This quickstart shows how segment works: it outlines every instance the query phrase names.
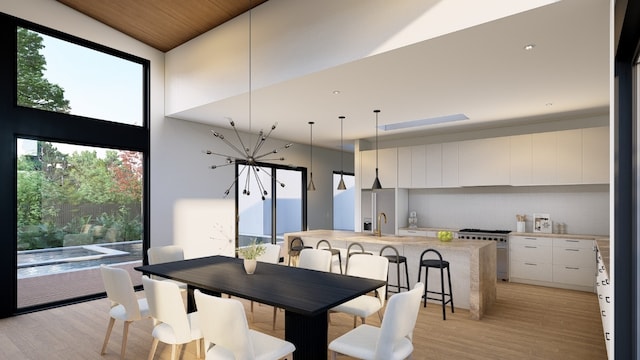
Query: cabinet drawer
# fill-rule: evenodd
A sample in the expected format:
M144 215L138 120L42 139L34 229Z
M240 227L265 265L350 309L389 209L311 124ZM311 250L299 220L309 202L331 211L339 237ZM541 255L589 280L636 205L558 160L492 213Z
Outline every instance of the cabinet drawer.
M510 272L510 276L515 278L519 278L532 280L543 281L551 282L553 278L552 267L550 263L536 263L527 261L517 260L512 259L511 263Z
M592 248L553 247L553 263L559 265L586 267L595 268L596 266L596 259L595 254Z
M553 238L553 247L566 247L577 248L594 249L594 241L592 240L570 239L562 238Z
M524 245L547 246L551 247L553 243L552 238L542 237L517 236L510 236L509 239L511 245Z
M542 246L535 244L510 244L510 255L511 259L531 262L538 263L552 263L552 247L548 246Z
M398 233L399 233L400 236L422 236L426 237L428 232L427 230L422 230L404 229L400 229Z
M583 286L594 286L596 277L595 272L593 267L583 267L559 265L553 265L553 282Z

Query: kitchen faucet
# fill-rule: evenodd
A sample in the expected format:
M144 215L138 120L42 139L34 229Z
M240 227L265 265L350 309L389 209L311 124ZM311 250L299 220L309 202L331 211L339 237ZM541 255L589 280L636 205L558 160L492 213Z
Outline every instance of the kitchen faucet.
M384 212L380 212L378 215L376 224L377 228L375 231L375 235L380 237L381 235L381 218L384 217L384 222L386 225L387 221L387 217L385 213Z

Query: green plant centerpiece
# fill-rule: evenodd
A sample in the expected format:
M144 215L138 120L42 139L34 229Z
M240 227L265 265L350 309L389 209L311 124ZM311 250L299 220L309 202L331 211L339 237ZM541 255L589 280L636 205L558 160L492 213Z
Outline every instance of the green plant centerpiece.
M442 242L448 242L452 240L453 238L453 233L450 231L438 231L437 234L438 239Z
M243 247L237 248L237 252L239 256L243 258L244 265L245 271L249 274L253 274L257 265L257 258L262 255L266 252L266 247L255 239L248 245Z

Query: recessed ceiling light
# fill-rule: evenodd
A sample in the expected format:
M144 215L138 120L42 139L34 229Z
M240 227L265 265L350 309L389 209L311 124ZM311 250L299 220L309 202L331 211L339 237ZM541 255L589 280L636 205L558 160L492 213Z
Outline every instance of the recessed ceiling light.
M335 95L337 95L341 93L339 90L334 90L333 93Z
M526 50L528 51L533 49L536 45L532 43L533 44L528 44L523 47L525 51Z
M553 106L553 104L554 103L549 102L544 105L548 107Z

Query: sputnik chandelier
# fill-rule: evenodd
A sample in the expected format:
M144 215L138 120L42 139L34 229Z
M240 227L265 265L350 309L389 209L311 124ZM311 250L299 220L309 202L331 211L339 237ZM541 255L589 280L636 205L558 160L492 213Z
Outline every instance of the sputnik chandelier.
M280 157L266 158L270 155L276 154L283 149L287 149L294 144L289 143L281 147L262 153L260 151L272 132L276 129L277 123L272 126L268 133L265 134L263 130L258 133L256 141L252 149L245 145L232 119L228 119L230 124L234 131L239 142L240 146L238 146L229 141L223 134L212 130L213 135L227 145L231 150L235 152L236 156L217 153L209 150L204 151L208 155L216 155L226 158L223 164L209 166L211 169L215 169L237 163L244 165L237 174L230 186L225 191L223 196L227 197L232 187L237 184L240 177L244 174L245 178L242 194L250 197L251 179L254 178L259 190L263 201L268 194L265 185L261 179L259 173L263 172L276 181L281 187L285 187L285 184L276 179L271 172L258 164L262 161L284 161L285 157Z
M236 174L235 178L230 185L224 192L224 197L227 197L232 187L237 184L241 176L245 176L242 194L247 196L251 196L251 179L254 178L263 201L269 193L260 176L260 172L265 173L279 185L285 188L285 184L279 181L271 172L260 166L260 162L265 161L285 161L284 157L266 158L270 155L277 154L279 150L286 149L294 145L290 143L267 152L261 153L262 148L272 132L276 129L277 123L273 124L266 135L262 129L259 133L252 149L246 146L241 137L235 125L235 123L231 118L227 118L238 139L239 145L235 145L227 139L221 133L212 130L213 135L229 147L236 155L228 155L214 152L210 150L203 151L209 155L217 155L225 158L225 163L218 165L212 165L210 169L215 169L233 164L240 164L244 165ZM251 50L251 1L249 1L248 21L249 25L249 41L248 45L249 63L249 81L248 85L249 113L249 129L251 129L251 122L252 102L251 95L252 91Z

